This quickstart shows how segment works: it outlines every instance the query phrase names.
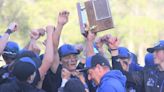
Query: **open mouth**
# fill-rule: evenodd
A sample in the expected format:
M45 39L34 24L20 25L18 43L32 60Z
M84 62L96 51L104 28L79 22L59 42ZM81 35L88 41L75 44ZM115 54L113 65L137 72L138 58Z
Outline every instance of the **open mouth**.
M69 64L72 66L76 66L76 64Z

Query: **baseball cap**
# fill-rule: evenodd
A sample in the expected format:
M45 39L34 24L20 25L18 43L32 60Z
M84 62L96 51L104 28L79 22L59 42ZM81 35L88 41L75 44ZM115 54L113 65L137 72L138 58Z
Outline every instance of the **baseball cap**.
M147 53L145 56L145 66L154 66L155 65L154 62L154 57L153 53Z
M119 47L118 49L119 53L118 57L121 58L130 58L131 56L130 52L127 48L123 47Z
M73 78L68 81L63 89L63 92L85 92L85 88L81 81L78 79Z
M19 51L19 47L17 43L12 41L11 41L7 42L7 43L2 55L4 56L2 57L15 58L16 56Z
M19 51L17 55L17 58L15 58L19 60L20 58L27 57L31 58L35 63L38 69L41 65L42 63L42 62L38 54L37 54L32 51L25 49L23 49Z
M154 47L148 48L147 49L148 52L151 53L152 53L156 50L162 50L163 49L164 51L164 40L161 40L155 44Z
M36 66L34 62L31 58L27 57L24 57L18 60L17 61L15 64L12 72L15 77L19 80L22 81L26 81L28 78L29 77L36 71Z
M68 44L65 44L61 46L58 51L60 57L62 57L72 54L79 54L78 50L72 45Z
M109 61L103 56L99 54L95 54L94 56L88 57L86 61L85 70L95 67L98 63L99 64L103 66L107 66L110 67Z

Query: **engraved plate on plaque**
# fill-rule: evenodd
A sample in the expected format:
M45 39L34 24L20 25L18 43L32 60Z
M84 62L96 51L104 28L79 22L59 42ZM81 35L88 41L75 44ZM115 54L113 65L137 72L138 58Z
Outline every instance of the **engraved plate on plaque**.
M112 17L111 14L108 1L106 0L101 1L103 0L92 0L93 7L96 18L96 20L100 20L110 18Z
M113 28L114 26L112 17L110 9L108 0L92 0L85 2L85 7L87 14L88 20L90 27L96 26L96 30L95 28L94 32L98 32Z

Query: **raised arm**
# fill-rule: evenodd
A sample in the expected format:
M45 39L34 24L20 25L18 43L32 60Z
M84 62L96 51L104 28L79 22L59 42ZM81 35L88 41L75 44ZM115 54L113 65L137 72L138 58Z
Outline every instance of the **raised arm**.
M58 17L58 21L56 29L53 33L53 39L54 53L54 61L51 67L51 71L54 73L56 73L56 71L59 65L60 61L58 51L58 49L60 38L61 33L64 25L68 22L69 12L67 11L63 11L59 13Z
M117 37L113 37L108 35L106 35L106 43L108 47L108 49L111 54L112 58L112 65L113 69L116 69L121 71L127 78L127 82L134 83L138 85L138 84L141 85L143 84L143 72L142 71L140 72L130 72L126 70L127 69L122 66L124 65L120 63L124 63L117 60L120 58L118 57L119 53L118 49L119 45L119 43L120 43L118 38Z
M52 34L53 34L54 28L53 26L47 26L46 29L47 35L46 48L44 56L41 67L39 69L40 74L41 78L42 79L43 79L48 70L52 64L53 60L53 54L54 56L53 49Z
M86 40L86 56L89 57L95 55L94 49L93 46L94 48L93 43L95 39L96 34L91 32L92 31L88 31L88 34Z
M18 27L17 23L13 23L15 22L11 23L8 27L7 30L4 34L0 39L0 55L2 55L4 49L7 43L11 33L15 32L17 29L17 25Z
M37 45L37 40L41 37L39 36L44 36L45 32L46 31L42 28L38 28L40 29L33 29L30 34L30 38L31 38L29 42L25 47L24 49L30 50L36 53L37 54L41 53L40 52L40 49Z

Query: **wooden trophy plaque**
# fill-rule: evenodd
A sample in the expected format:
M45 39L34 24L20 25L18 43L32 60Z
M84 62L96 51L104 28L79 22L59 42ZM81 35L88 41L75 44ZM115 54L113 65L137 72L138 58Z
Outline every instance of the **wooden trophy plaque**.
M94 28L94 27L96 28L92 31L94 32L98 32L113 28L114 26L111 13L108 0L89 0L91 1L84 2L84 7L86 7L80 10L82 11L78 10L78 12L80 12L85 11L86 13L86 15L83 14L83 16L87 16L87 20L89 24L90 28ZM83 18L79 16L79 20L82 20ZM80 26L82 23L82 21L80 21Z

